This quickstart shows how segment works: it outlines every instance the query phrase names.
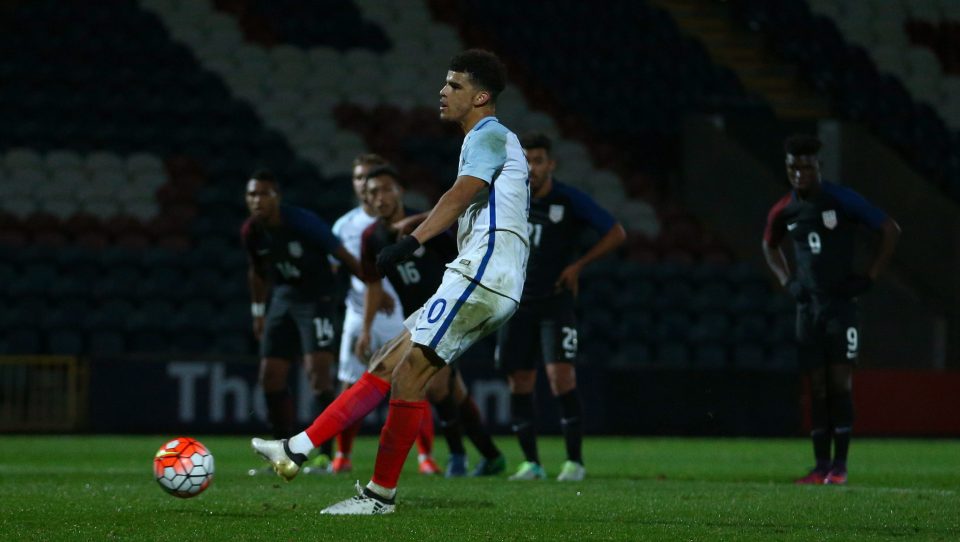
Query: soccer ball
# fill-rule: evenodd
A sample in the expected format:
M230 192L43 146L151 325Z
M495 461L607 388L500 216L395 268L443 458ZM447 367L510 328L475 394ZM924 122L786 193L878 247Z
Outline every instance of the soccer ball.
M184 498L194 497L204 491L211 483L214 473L214 458L208 449L200 442L190 437L179 437L164 444L155 455L153 466L155 479L166 492L177 497Z

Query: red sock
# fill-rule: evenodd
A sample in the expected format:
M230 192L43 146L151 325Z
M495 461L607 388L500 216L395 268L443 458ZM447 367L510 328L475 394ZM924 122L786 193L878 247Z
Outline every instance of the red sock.
M396 487L404 463L422 424L422 419L428 407L428 403L424 401L415 401L391 400L386 422L381 432L379 447L372 479L374 483L386 488L392 489Z
M360 420L380 404L387 394L390 387L388 382L369 373L364 373L358 382L343 393L321 413L305 431L314 446L318 446L344 430L355 422Z
M351 452L354 441L360 431L362 424L362 419L358 419L355 423L342 431L338 434L337 438L338 452L345 456L349 456Z
M417 436L416 442L419 454L424 455L431 455L435 432L434 431L434 419L430 408L428 407L423 414L419 432Z

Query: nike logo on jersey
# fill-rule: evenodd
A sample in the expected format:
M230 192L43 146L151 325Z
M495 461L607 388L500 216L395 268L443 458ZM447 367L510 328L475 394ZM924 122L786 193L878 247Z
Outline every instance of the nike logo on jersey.
M792 231L798 227L798 223L790 223L792 224L788 224L787 227L788 231Z

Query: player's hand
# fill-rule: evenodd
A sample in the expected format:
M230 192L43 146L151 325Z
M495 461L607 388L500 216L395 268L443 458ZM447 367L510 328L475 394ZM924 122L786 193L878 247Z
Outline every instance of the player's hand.
M856 274L847 277L841 285L839 294L843 297L848 298L855 298L867 292L873 286L873 280L867 276Z
M261 340L264 328L265 317L253 317L253 333L255 338L258 342Z
M389 315L393 313L395 309L395 303L393 297L385 293L380 296L380 303L378 309L378 311Z
M785 286L785 287L788 292L796 301L801 303L809 301L810 297L809 293L805 287L796 279L790 279Z
M421 246L419 241L414 236L406 236L401 238L398 242L383 248L379 253L376 260L376 267L381 275L386 275L386 270L391 268L395 264L405 261Z
M555 289L560 290L569 290L575 298L578 294L579 286L579 275L582 269L583 268L579 265L575 263L566 267L561 273L555 284Z
M361 332L356 341L354 347L354 353L360 360L365 361L370 357L371 352L369 351L371 339L369 332L361 331Z

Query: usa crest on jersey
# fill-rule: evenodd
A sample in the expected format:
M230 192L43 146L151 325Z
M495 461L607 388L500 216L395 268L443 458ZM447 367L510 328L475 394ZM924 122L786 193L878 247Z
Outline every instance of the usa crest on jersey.
M288 245L288 249L291 256L295 258L299 258L303 255L303 250L301 244L297 241L291 241Z
M831 230L835 228L838 224L837 216L835 210L828 210L822 212L822 217L824 225L827 229Z
M551 204L548 213L548 217L552 223L559 223L563 219L564 213L564 206L556 204Z

